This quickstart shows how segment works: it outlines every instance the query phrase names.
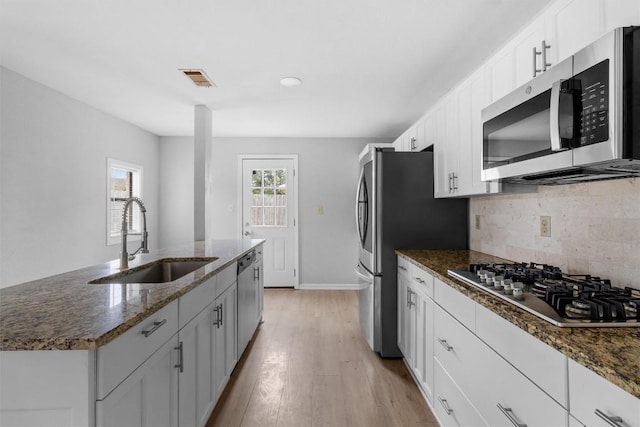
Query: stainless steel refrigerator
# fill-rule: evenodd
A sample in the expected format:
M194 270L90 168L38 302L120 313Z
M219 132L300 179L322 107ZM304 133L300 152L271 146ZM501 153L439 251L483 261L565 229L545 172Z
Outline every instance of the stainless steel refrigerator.
M359 317L362 332L372 350L384 357L402 357L397 342L397 261L394 249L468 249L468 199L434 199L434 173L433 152L395 152L393 148L377 148L370 145L360 156L360 179L358 185L356 207L357 226L360 246L359 261L355 269L360 279L359 302Z

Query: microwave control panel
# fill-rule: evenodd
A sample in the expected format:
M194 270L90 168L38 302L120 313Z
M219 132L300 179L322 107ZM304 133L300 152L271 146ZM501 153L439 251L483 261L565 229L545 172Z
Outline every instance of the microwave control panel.
M581 116L579 124L579 137L577 140L579 146L583 146L597 143L607 141L609 137L609 60L607 59L588 69L574 76L573 80L575 88L579 89L581 95L580 100Z

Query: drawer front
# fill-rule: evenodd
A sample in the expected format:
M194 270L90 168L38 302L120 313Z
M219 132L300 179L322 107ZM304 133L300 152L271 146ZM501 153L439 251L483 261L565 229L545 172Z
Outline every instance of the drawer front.
M444 427L462 427L473 426L475 427L486 426L485 422L467 398L445 371L437 360L434 364L435 372L434 386L435 392L433 406L440 425Z
M476 335L486 343L517 369L544 390L563 407L568 408L567 393L567 357L499 316L481 305L476 305Z
M472 333L440 307L436 304L434 308L434 356L457 384L462 389L467 393L476 387L476 378L479 371L487 367L478 364L477 354L480 346L485 346Z
M484 349L477 352L476 356L479 362L485 368L476 372L476 379L483 387L475 389L469 397L473 402L487 424L493 427L512 427L519 424L529 427L568 427L568 412L548 395L487 346L483 345Z
M257 263L263 259L264 245L262 244L255 248L255 256L256 254L255 262Z
M476 303L471 299L451 287L439 279L435 278L434 301L465 326L472 331L475 331L475 309Z
M217 279L215 296L216 298L222 294L232 284L237 281L237 264L238 263L234 262L216 274Z
M602 417L619 417L623 420L618 425L628 427L640 427L640 400L595 373L572 360L569 360L568 368L569 376L569 394L571 414L582 423L591 427L616 425L607 423ZM596 411L600 412L601 416L596 415Z
M101 400L150 356L174 335L178 332L178 301L176 300L158 311L114 340L97 350L97 399Z
M217 276L213 276L190 291L179 299L179 330L183 327L207 306L215 300Z
M431 274L424 270L414 265L412 271L412 280L415 286L421 288L424 293L429 297L433 299L434 295L434 278Z
M398 275L400 275L407 278L411 278L412 265L411 262L406 259L402 257L398 256L397 259L397 266L398 264L397 271Z

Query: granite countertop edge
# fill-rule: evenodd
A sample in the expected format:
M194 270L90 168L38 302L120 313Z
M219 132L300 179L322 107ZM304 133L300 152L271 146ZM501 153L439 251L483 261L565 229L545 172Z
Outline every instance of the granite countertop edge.
M640 399L640 328L564 328L558 327L488 293L483 292L447 275L447 270L467 270L469 263L509 261L502 258L470 250L396 250L396 254L403 257L419 267L428 271L440 280L531 335L636 397ZM599 351L602 346L627 351Z
M112 261L5 288L0 289L0 351L73 350L95 350L107 344L159 310L186 294L265 241L261 239L247 240L212 240L179 245L173 248L159 250L147 255L140 255L130 263L130 269L138 269L163 260L217 258L204 267L166 284L141 284L93 283L88 282L107 276L116 276L124 274L119 270L119 260Z

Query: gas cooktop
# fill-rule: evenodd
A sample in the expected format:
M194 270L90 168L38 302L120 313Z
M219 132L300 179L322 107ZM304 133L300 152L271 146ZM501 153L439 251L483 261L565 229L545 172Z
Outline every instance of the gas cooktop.
M448 275L509 302L557 326L564 327L640 327L640 290L614 287L609 280L587 275L566 275L558 268L550 265L531 263L488 263L484 264L471 264L468 270L449 270Z

